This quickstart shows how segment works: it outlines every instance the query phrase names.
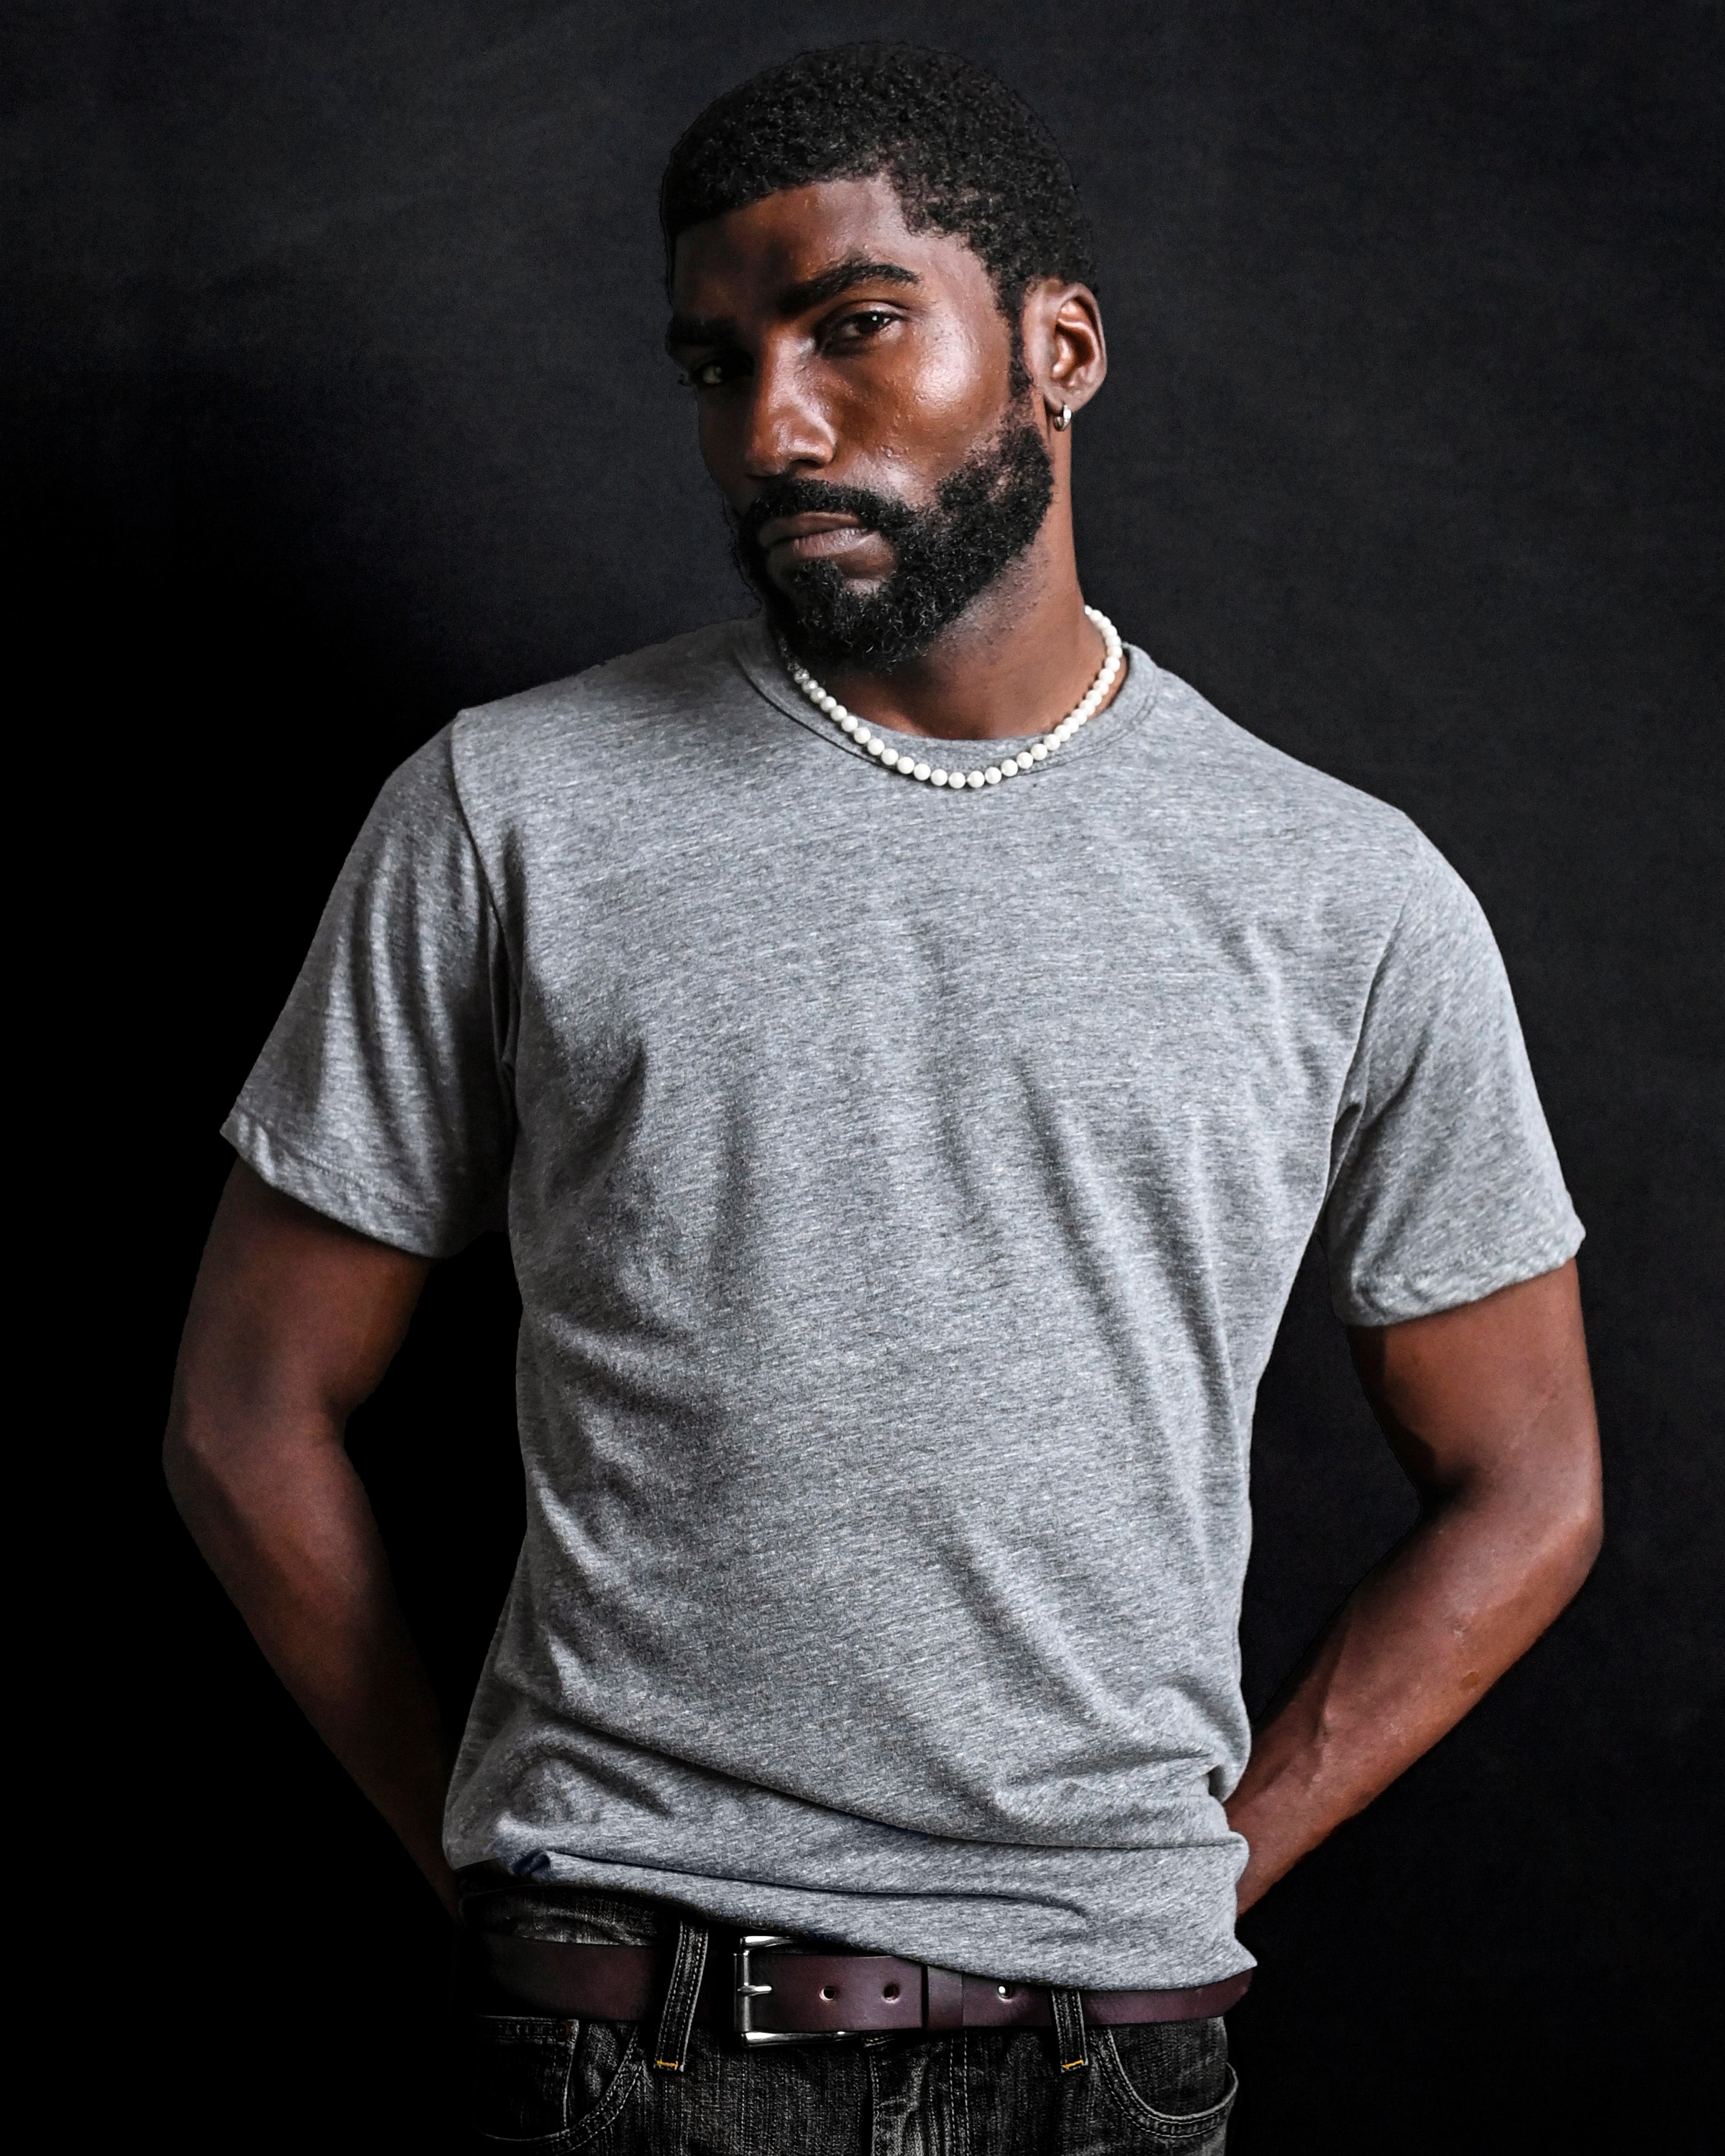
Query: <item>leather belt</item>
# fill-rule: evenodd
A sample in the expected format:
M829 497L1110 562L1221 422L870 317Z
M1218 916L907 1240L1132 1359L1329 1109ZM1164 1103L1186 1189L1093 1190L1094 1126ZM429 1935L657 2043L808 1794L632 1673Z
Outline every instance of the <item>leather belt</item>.
M1050 1989L1045 1985L991 1980L889 1956L804 1949L778 1935L743 1935L734 1955L710 1954L696 2005L696 2022L727 2028L756 2041L916 2030L1048 2027L1055 2025ZM567 1944L481 1932L475 1936L486 1967L495 1984L532 2010L568 2017L622 2022L644 2020L657 2011L665 1995L671 1964L666 1950L649 1946ZM1226 2011L1245 1994L1252 1974L1249 1969L1214 1983L1189 1989L1083 1991L1083 2018L1091 2025L1111 2026L1209 2018Z

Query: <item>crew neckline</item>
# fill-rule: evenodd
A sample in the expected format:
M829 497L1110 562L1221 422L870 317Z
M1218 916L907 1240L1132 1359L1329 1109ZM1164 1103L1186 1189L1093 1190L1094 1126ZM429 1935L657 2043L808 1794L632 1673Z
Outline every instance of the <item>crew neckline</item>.
M1110 747L1151 715L1159 699L1163 675L1142 648L1123 639L1127 676L1113 700L1046 761L1019 777L1039 781ZM775 641L763 616L757 614L735 624L732 654L752 686L774 707L831 749L865 763L875 762L860 747L807 702L786 675ZM965 769L1019 753L1047 736L1045 728L1019 736L983 740L905 733L881 726L875 730L885 741L913 745L919 757L934 763L942 760L934 751L950 752L944 761Z

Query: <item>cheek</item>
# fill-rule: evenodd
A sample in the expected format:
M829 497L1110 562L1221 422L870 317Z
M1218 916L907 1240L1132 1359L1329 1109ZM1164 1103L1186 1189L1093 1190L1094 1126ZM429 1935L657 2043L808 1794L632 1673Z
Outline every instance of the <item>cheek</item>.
M735 499L741 487L744 424L742 411L720 400L704 400L697 405L696 432L699 451L710 477L726 492Z
M952 326L902 344L864 380L847 383L839 416L840 433L851 445L915 472L957 466L993 427L1001 414L1007 384L1010 347L1003 326L999 336L984 340Z

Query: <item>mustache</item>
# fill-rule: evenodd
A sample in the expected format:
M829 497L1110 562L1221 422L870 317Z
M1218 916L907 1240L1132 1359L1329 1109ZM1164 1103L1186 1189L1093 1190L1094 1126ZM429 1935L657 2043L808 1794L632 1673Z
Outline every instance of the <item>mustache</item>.
M890 541L915 524L915 511L895 497L855 486L786 475L768 480L746 510L732 513L737 537L746 546L758 547L760 530L771 520L798 515L821 513L848 516Z

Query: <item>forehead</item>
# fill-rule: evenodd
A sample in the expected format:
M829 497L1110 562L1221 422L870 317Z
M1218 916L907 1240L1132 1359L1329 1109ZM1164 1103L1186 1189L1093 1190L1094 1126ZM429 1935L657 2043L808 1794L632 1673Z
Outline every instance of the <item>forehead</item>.
M913 272L929 294L969 305L997 308L993 285L978 256L959 238L931 230L913 231L906 226L896 189L884 175L862 179L827 181L784 190L684 232L676 241L671 280L672 304L680 316L730 316L775 311L781 295L849 259L896 264Z

